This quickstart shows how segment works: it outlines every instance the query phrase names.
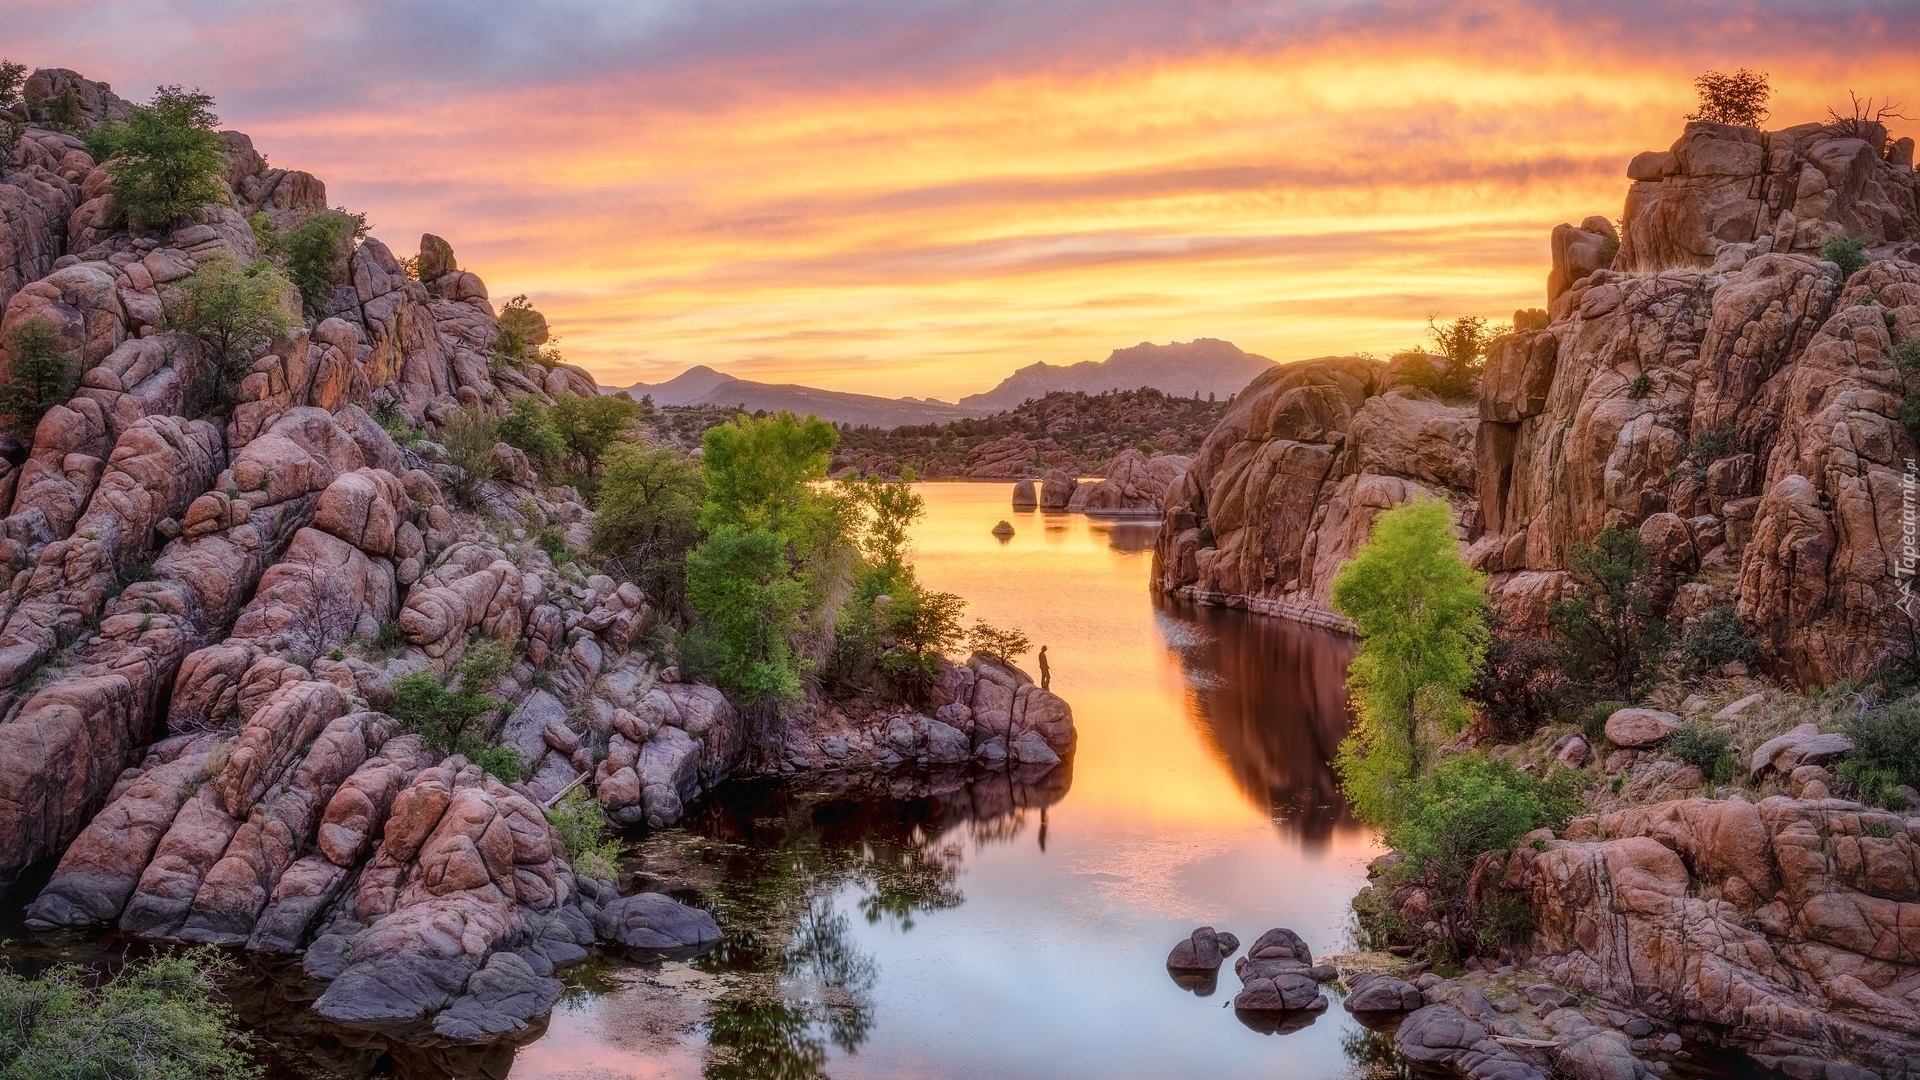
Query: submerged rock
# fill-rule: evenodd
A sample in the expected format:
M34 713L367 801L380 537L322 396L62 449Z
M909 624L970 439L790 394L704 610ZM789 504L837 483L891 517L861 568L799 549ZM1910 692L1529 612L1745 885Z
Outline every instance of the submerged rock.
M595 930L602 940L613 942L633 950L677 954L705 948L718 942L723 935L709 912L682 904L661 893L639 893L614 900L602 909L595 923Z
M1291 929L1275 928L1264 933L1235 964L1235 971L1244 985L1233 1001L1236 1011L1251 1013L1304 1012L1318 1013L1325 1010L1329 1003L1319 985L1336 977L1337 972L1328 965L1314 965L1310 947Z

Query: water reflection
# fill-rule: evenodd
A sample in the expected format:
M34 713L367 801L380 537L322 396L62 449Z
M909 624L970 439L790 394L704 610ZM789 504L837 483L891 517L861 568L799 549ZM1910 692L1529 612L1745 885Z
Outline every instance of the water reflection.
M1187 685L1187 711L1247 797L1270 811L1280 831L1297 835L1309 850L1324 849L1336 830L1358 826L1339 791L1337 777L1330 764L1350 724L1343 676L1354 647L1345 636L1286 621L1160 598L1155 602L1159 631L1168 649L1178 657Z
M847 778L854 786L826 792L765 783L733 785L686 823L689 829L650 836L639 847L640 883L710 907L728 934L721 946L692 964L723 981L701 1024L705 1045L704 1080L824 1080L831 1048L854 1054L874 1030L879 963L856 939L851 912L869 924L910 932L920 915L961 906L960 871L968 850L1013 843L1032 831L1039 842L1048 805L1063 797L1072 779L1069 767L990 776Z

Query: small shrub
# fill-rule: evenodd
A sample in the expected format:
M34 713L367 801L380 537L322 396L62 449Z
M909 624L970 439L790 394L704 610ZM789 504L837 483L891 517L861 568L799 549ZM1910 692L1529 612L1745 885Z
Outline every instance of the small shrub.
M485 772L506 783L516 783L523 779L526 766L519 751L511 746L494 745L479 749L471 755L471 760Z
M57 965L30 979L0 968L0 1075L13 1080L88 1080L124 1077L146 1080L252 1080L263 1073L247 1054L248 1038L238 1030L237 1018L219 996L219 980L229 964L215 948L204 947L177 953L163 953L129 963L103 981L78 965Z
M1216 547L1216 536L1210 523L1204 522L1198 527L1196 542L1200 549L1210 549Z
M497 641L472 645L444 683L430 671L414 671L395 681L393 688L394 699L389 711L403 730L420 736L430 751L442 757L459 753L475 761L493 745L485 739L487 720L505 704L489 692L512 661L506 647Z
M1568 563L1576 588L1573 596L1554 601L1549 607L1549 619L1559 640L1569 675L1602 692L1633 701L1654 675L1657 660L1666 652L1667 625L1653 614L1653 575L1644 545L1637 530L1606 526L1591 544L1575 544L1569 552Z
M1694 619L1682 637L1679 650L1695 670L1715 670L1735 661L1751 665L1759 661L1759 646L1748 633L1732 606L1722 605L1710 609Z
M611 456L599 490L591 546L594 553L613 562L657 603L671 610L682 606L686 593L686 559L701 538L700 515L706 488L698 461L669 448L650 448L635 444L618 446Z
M405 647L406 641L398 620L387 620L381 624L371 644L372 648L379 653L390 655Z
M497 423L497 436L499 440L524 452L535 469L544 477L555 474L564 463L568 450L566 442L548 419L547 410L531 394L515 399L509 413Z
M1584 711L1579 720L1582 733L1590 745L1596 749L1606 744L1605 728L1608 720L1614 712L1630 707L1628 703L1614 700L1596 702Z
M1666 749L1674 758L1697 768L1707 780L1723 783L1732 778L1735 762L1730 752L1732 741L1729 733L1695 722L1683 725L1670 739Z
M1650 394L1653 388L1653 381L1648 373L1642 372L1633 379L1627 389L1626 396L1632 400L1642 400Z
M0 413L22 427L35 425L48 410L69 400L78 385L77 357L59 348L58 332L51 322L43 318L32 318L20 325L11 336L13 362L9 380L0 387Z
M353 238L365 230L364 216L337 209L321 211L306 219L299 227L279 238L276 251L284 258L287 276L299 290L306 313L310 318L319 319L327 316L335 270L343 255L350 250Z
M1867 823L1863 826L1863 832L1865 836L1881 839L1892 839L1900 833L1892 824L1881 820L1875 820Z
M576 873L599 880L613 881L618 879L621 845L617 839L606 837L606 820L604 810L598 802L579 789L569 792L547 811L548 821L565 846Z
M1696 433L1689 442L1686 453L1687 459L1697 467L1703 468L1715 462L1739 453L1741 448L1737 434L1729 428L1706 429Z
M1490 635L1483 663L1473 684L1462 695L1478 707L1481 729L1496 742L1518 742L1527 739L1549 720L1567 690L1559 650L1550 641L1526 634L1509 632L1496 608L1487 616Z
M254 361L277 335L285 333L295 322L282 305L289 284L280 273L262 262L241 266L228 257L217 257L202 263L180 286L167 309L168 325L193 337L200 343L206 361L189 392L189 411L221 415L233 408L240 383L250 372Z
M1905 798L1898 789L1903 786L1920 789L1920 702L1908 700L1865 712L1846 724L1846 733L1856 745L1854 751L1837 770L1858 786L1862 801L1889 809L1905 811L1907 807Z
M976 621L966 633L966 644L970 651L990 655L1005 663L1012 663L1015 659L1031 650L1031 640L1020 631L995 627L983 621Z
M24 64L0 58L0 163L9 159L15 146L24 133L25 125L10 114L11 110L22 101L21 89L26 73L26 68Z
M1860 240L1847 236L1837 236L1828 240L1821 248L1820 255L1822 260L1832 262L1839 266L1843 282L1868 265L1869 260Z
M1756 126L1765 121L1770 114L1767 105L1771 92L1768 75L1743 68L1730 74L1710 70L1696 78L1695 83L1699 96L1698 110L1685 119L1746 126Z
M477 507L482 484L491 477L493 453L497 441L494 423L480 412L467 408L440 425L437 432L439 440L445 449L450 474L448 480L450 493L459 504L471 509Z

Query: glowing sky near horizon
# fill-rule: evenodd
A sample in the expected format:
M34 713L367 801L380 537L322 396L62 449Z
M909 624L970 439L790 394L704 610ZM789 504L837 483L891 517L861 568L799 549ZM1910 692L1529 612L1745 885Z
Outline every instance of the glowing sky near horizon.
M216 95L224 124L249 132L274 164L317 173L335 203L368 212L376 234L405 255L425 230L444 236L499 300L524 292L552 319L565 354L609 384L661 379L701 362L744 377L890 395L954 397L988 388L1018 365L1099 359L1116 346L1212 335L1278 360L1411 345L1430 313L1504 316L1541 302L1554 223L1620 212L1629 156L1675 138L1698 71L1744 65L1772 73L1775 127L1819 119L1850 90L1920 106L1920 0L1843 3L1483 2L1272 3L1261 0L572 0L560 3L347 0L325 5L267 0L0 0L0 56L78 70L138 99L162 81L197 85Z

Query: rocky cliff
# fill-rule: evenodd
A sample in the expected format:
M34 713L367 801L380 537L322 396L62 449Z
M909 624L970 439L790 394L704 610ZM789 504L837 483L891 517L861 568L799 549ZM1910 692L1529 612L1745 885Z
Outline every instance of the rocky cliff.
M133 236L116 223L108 174L74 134L30 123L0 174L0 341L42 319L84 373L73 397L7 445L0 473L0 888L48 877L26 911L32 929L112 928L152 940L211 942L295 955L321 988L315 1011L330 1021L469 1044L519 1032L553 1005L561 988L551 973L632 920L599 917L616 902L611 886L576 874L545 810L568 787L585 787L619 823L665 825L734 767L746 742L740 720L717 690L678 682L639 641L654 615L639 588L596 573L582 560L591 514L570 488L543 487L518 450L499 444L473 509L454 503L437 427L463 409L501 416L514 398L597 394L586 371L495 352L501 331L485 286L438 237L423 236L413 268L373 236L348 244L333 266L323 312L281 335L252 362L229 415L190 415L189 389L211 365L195 338L171 330L165 312L180 283L210 259L260 260L254 214L288 229L327 208L325 186L311 174L269 167L245 135L226 131L226 197L165 236ZM519 752L527 779L505 784L458 755L442 759L386 714L399 677L422 670L444 678L472 649L495 641L511 650L511 666L488 691L503 702L490 737ZM49 69L30 77L30 100L77 99L83 127L128 109L108 86ZM12 371L11 344L0 347L0 380Z
M1768 668L1792 680L1823 683L1864 674L1909 647L1906 617L1900 612L1903 496L1916 448L1898 417L1906 389L1891 356L1895 344L1920 338L1920 186L1912 167L1912 140L1891 141L1879 125L1805 125L1777 132L1693 122L1671 149L1634 158L1622 236L1601 216L1553 231L1549 326L1505 336L1490 349L1474 403L1439 402L1407 385L1405 361L1329 358L1282 365L1256 378L1203 444L1179 491L1170 496L1156 552L1154 587L1166 592L1338 626L1327 602L1333 574L1381 510L1422 494L1451 501L1472 561L1493 576L1493 592L1517 626L1542 626L1547 605L1567 587L1567 551L1609 524L1639 529L1670 581L1678 618L1730 601L1766 648ZM1818 251L1839 235L1863 242L1871 262L1846 280Z

